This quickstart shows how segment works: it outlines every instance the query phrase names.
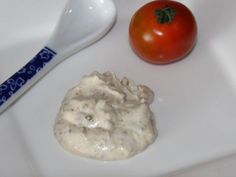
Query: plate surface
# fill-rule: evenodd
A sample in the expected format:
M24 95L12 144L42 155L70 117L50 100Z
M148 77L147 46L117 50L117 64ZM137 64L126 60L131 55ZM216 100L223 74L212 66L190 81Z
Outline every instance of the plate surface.
M29 177L33 176L42 177L74 177L78 176L89 177L121 177L153 177L168 176L177 171L191 175L205 176L210 177L209 172L213 173L216 169L231 167L231 170L222 170L213 176L224 176L228 171L228 177L236 173L234 166L236 160L231 155L236 153L236 112L235 108L236 102L236 53L235 49L236 41L236 25L233 18L236 14L236 1L230 0L223 1L219 0L180 0L192 10L198 23L198 39L196 47L186 59L173 64L162 66L148 64L139 59L131 50L128 41L128 27L131 16L141 5L145 4L148 0L114 0L117 8L118 15L116 23L111 31L101 40L71 57L59 65L41 80L9 109L0 116L0 176L9 177ZM55 140L52 129L56 115L66 91L78 83L83 75L93 72L95 70L102 72L113 71L120 77L126 76L141 84L145 84L151 87L156 93L156 100L151 106L156 117L159 136L153 145L144 152L128 160L112 162L102 162L78 157L64 151ZM63 0L40 1L34 0L0 0L0 81L2 82L36 54L43 46L52 32L59 15L65 4ZM202 168L207 161L216 164L216 159L231 157L226 167L221 159L218 165ZM188 172L193 168L195 172Z

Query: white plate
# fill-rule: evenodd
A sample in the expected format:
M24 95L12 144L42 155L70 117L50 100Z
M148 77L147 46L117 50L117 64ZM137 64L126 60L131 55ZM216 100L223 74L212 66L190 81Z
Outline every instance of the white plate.
M236 153L236 68L235 51L236 39L236 25L234 18L236 14L236 1L232 0L197 0L182 0L187 6L191 8L197 19L199 30L197 45L194 50L186 59L170 65L162 66L148 64L139 59L131 50L128 41L128 27L130 19L135 10L148 1L144 0L115 0L118 13L117 22L109 34L95 44L87 48L60 64L37 84L0 117L0 177L28 177L32 176L43 177L111 177L128 177L132 176L141 177L152 177L167 176L174 172L179 171L189 177L195 175L203 177L218 176L234 176L236 159L232 154ZM152 108L156 116L159 137L153 145L144 152L128 160L112 162L102 162L78 157L64 151L55 140L52 129L58 109L66 91L78 83L82 75L90 73L95 70L102 72L107 70L114 71L119 77L127 76L133 79L138 83L147 84L154 90L157 96ZM44 44L51 32L65 3L63 0L32 0L0 0L0 81L3 81L37 53ZM210 161L213 163L207 166L202 165ZM216 159L227 158L216 163Z

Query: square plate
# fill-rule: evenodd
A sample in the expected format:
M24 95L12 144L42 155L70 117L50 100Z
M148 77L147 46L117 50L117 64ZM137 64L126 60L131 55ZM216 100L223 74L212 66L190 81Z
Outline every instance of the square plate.
M114 0L118 14L116 23L113 28L104 38L61 63L41 80L9 109L2 114L0 118L0 175L6 177L28 177L32 176L47 177L74 177L78 176L89 177L97 176L106 177L128 177L132 176L141 177L151 177L168 176L177 171L190 175L205 176L234 176L236 159L232 154L236 153L236 113L235 109L236 101L236 53L234 48L236 44L236 25L233 18L236 14L236 1L230 0L223 1L219 0L197 0L180 0L192 10L198 23L198 42L192 53L183 60L173 64L161 66L148 64L139 59L131 50L128 40L128 27L132 14L141 6L150 1L144 0L127 1L123 0ZM142 153L128 160L109 162L102 162L79 157L64 151L57 142L54 137L52 128L62 100L67 90L77 84L83 75L90 73L96 70L102 72L113 71L120 77L126 76L141 84L145 84L151 87L156 93L156 99L152 105L152 109L156 117L159 135L155 143ZM63 0L40 1L22 0L0 0L0 32L1 36L0 51L0 81L2 82L36 54L44 45L50 35L65 4ZM204 167L207 162L214 165ZM223 165L226 159L228 165ZM224 158L218 162L215 160ZM190 172L192 168L194 172Z

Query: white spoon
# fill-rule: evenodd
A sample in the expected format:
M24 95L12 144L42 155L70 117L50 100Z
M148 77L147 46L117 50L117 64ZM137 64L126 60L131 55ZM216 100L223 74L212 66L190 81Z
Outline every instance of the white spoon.
M28 89L56 65L68 57L94 42L106 34L112 26L115 20L116 12L115 6L112 0L69 0L57 26L54 33L45 46L38 54L17 72L4 82L0 86L0 113L1 113L18 98Z

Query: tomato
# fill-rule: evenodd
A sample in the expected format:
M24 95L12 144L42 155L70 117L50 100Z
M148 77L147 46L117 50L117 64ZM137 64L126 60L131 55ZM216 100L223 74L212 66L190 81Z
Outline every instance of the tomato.
M131 46L136 54L141 58L146 61L155 64L166 64L174 62L179 60L185 57L193 48L196 42L197 34L197 25L194 17L191 11L187 7L180 3L175 1L167 0L157 0L146 4L139 9L137 11L133 16L130 22L129 31L129 38Z

